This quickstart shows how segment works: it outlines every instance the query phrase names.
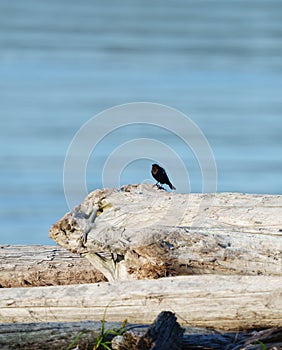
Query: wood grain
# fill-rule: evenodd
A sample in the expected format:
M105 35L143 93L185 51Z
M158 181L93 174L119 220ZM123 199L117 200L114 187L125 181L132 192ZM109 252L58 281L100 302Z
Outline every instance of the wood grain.
M81 253L99 270L106 276L109 281L127 279L157 278L167 276L198 274L212 274L271 275L282 276L282 196L230 193L200 194L185 194L169 193L147 184L126 186L121 189L108 189L94 191L77 207L67 214L50 228L50 236L60 245L68 250Z
M87 259L83 258L78 254L71 253L65 249L55 246L50 246L32 245L28 246L18 245L0 245L0 286L4 288L13 287L45 286L100 282L106 280L102 273L95 269L91 263Z
M184 276L165 278L154 280L140 280L80 285L2 289L0 295L0 322L53 322L82 321L87 320L100 321L107 309L107 320L114 322L122 322L125 318L131 323L152 323L161 311L174 311L181 325L200 327L210 327L227 330L234 330L282 326L282 279L278 276L225 276L212 275Z

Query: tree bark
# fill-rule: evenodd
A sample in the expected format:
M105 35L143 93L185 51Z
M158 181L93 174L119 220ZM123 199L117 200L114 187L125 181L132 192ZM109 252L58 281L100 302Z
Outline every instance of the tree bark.
M159 313L164 310L175 312L181 325L187 325L195 327L210 327L227 330L233 330L274 327L282 326L282 278L277 276L236 276L202 275L200 276L181 276L152 280L126 281L111 283L106 282L95 284L47 287L2 289L0 295L0 323L17 322L59 322L93 320L98 321L102 319L106 309L107 320L114 322L123 321L126 317L129 323L152 323Z
M106 276L109 281L127 279L157 278L169 276L212 273L210 274L271 275L282 276L282 196L258 195L231 193L199 194L185 194L169 193L146 184L126 186L120 190L116 189L97 190L89 194L83 202L50 228L50 236L61 246L84 255L92 264Z
M35 246L20 246L0 245L0 287L6 288L11 287L49 286L54 285L61 285L102 282L106 280L103 274L93 267L93 265L86 259L79 256L79 254L70 253L65 249L59 247L34 245Z

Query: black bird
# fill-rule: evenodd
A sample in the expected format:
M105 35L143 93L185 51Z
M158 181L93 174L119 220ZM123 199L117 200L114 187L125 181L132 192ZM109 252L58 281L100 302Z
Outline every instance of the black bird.
M157 180L157 186L158 184L158 183L163 184L167 184L170 188L172 190L176 190L176 189L171 183L164 169L157 164L152 164L152 168L151 173L155 180Z

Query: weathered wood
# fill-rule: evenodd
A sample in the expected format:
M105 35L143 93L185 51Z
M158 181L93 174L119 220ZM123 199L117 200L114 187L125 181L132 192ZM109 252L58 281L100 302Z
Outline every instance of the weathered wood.
M84 321L82 322L66 322L68 323L53 322L43 323L45 322L35 323L16 323L0 324L0 346L1 350L10 350L14 349L31 350L47 350L66 349L76 337L82 332L83 334L76 344L81 349L92 350L96 339L101 335L101 322ZM122 324L105 322L105 330L108 330L120 327Z
M169 312L162 312L154 323L149 329L136 327L130 327L123 335L115 337L112 341L112 350L135 350L140 349L144 350L159 349L163 350L167 349L198 350L220 350L224 349L235 350L259 350L263 349L278 350L282 347L282 328L274 328L250 332L230 332L226 333L209 329L188 327L180 328L173 314ZM158 331L156 326L159 320L165 322L164 314L169 320L169 326L164 325L167 330L166 332ZM168 335L175 332L174 327L178 329L180 333L178 337ZM156 329L155 338L154 342L150 336L150 331ZM157 338L167 337L166 341L159 343ZM170 333L169 328L173 328ZM185 331L184 336L182 330Z
M180 326L176 320L175 315L171 312L164 311L159 314L157 318L153 324L148 330L140 343L140 345L143 343L150 343L153 345L148 349L155 350L161 349L166 350L176 350L181 349L182 345L182 339L184 331ZM140 346L139 349L142 349L142 346Z
M169 193L147 184L126 186L120 190L116 189L97 190L89 194L82 204L68 213L51 228L50 235L59 245L83 255L110 280L125 279L159 278L165 276L211 273L219 274L270 275L282 276L282 196L240 194L236 193L188 194Z
M9 245L0 245L0 287L19 287L57 285L62 285L86 283L92 283L105 281L104 275L96 269L93 266L87 259L81 257L77 254L71 253L66 250L59 247L34 245L30 246L17 245L13 246Z
M2 289L0 295L0 322L32 322L65 321L101 320L107 308L107 321L123 321L126 317L130 323L152 323L161 310L174 311L181 324L198 327L211 327L228 330L234 330L282 326L282 278L277 276L231 276L209 275L172 277L153 280L126 281L111 283L103 283L88 285Z
M273 328L275 329L271 329L263 330L258 332L254 332L250 337L246 338L233 349L234 350L244 350L242 349L251 350L261 350L261 348L265 347L265 349L274 350L281 350L282 348L282 328Z
M160 350L179 350L183 349L183 338L184 330L178 323L175 316L172 312L164 311L160 313L155 321L143 335L137 335L133 332L128 332L121 336L115 337L112 342L112 349L119 350Z
M233 350L260 350L264 349L269 350L280 350L282 345L282 328L274 328L249 332L216 332L205 329L200 329L186 328L183 340L183 349L196 350L220 350L224 349Z
M79 339L76 344L80 349L88 350L92 350L96 339L101 335L101 322L84 321L82 322L70 322L62 323L58 322L40 323L16 323L0 324L0 346L1 350L11 350L15 349L30 350L49 350L66 349L71 343L73 339L82 332L84 333ZM202 328L184 327L185 332L181 340L183 350L220 350L224 349L235 350L261 350L262 348L258 342L262 342L267 349L278 350L282 345L282 328L274 328L257 331L241 332L225 332ZM150 325L137 325L127 324L125 328L128 331L124 334L124 338L139 339L147 333ZM105 330L120 329L123 324L117 323L105 322ZM120 349L120 344L124 344L123 337L115 337L112 342L113 349ZM131 346L128 348L122 347L123 350L132 350Z

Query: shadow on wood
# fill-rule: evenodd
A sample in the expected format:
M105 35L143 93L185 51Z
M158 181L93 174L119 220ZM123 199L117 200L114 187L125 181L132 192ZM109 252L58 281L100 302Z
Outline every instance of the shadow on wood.
M262 348L260 344L264 344L265 349L279 350L282 345L282 328L273 328L259 331L245 332L225 332L212 330L208 329L188 327L184 328L180 327L173 313L169 312L162 312L151 326L147 325L137 325L127 324L126 331L122 336L107 338L112 340L112 348L115 350L130 350L141 349L145 350L160 349L164 350L168 349L197 350L220 350L224 349L233 350L261 350ZM79 346L79 349L92 350L97 338L101 335L101 322L83 321L85 322L76 322L60 323L56 322L46 323L18 323L0 324L0 346L1 350L21 349L24 350L39 350L43 349L47 350L66 349L77 336L81 334L74 346ZM109 331L113 329L119 330L123 324L105 322L105 331Z

